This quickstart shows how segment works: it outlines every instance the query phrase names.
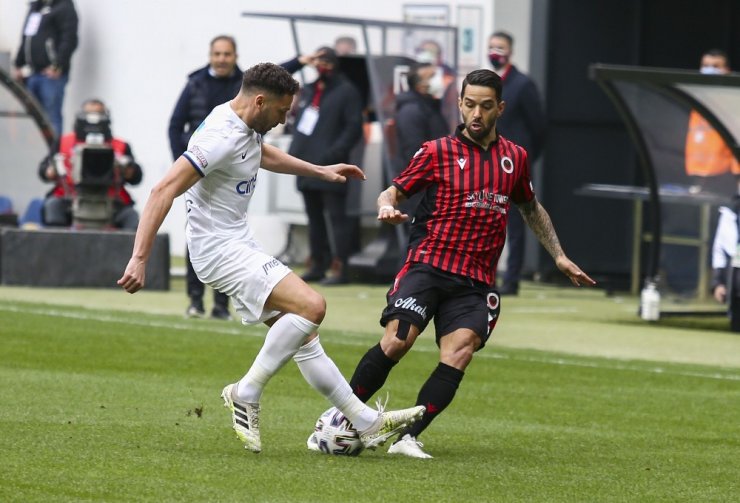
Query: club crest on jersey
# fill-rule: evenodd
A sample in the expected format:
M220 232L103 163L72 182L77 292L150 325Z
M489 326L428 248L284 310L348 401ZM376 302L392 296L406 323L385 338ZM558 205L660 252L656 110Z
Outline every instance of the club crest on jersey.
M457 164L458 164L461 170L463 170L467 162L467 159L463 158L458 158L457 160Z
M513 162L511 158L507 156L505 156L500 160L500 165L502 169L505 173L510 174L513 172L514 168Z

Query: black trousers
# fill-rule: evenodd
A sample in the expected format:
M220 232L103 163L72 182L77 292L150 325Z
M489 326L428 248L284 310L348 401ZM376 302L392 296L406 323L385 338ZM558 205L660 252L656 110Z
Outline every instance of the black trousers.
M510 207L507 228L507 236L506 241L508 245L508 254L506 266L506 270L503 277L503 284L519 283L524 260L525 242L525 223L518 209L512 204Z
M347 197L345 192L302 190L306 212L308 218L309 246L313 269L320 271L326 271L331 264L332 259L336 259L345 267L353 244L352 220L348 217L346 208Z
M204 284L199 279L192 266L189 256L189 252L186 246L185 262L186 260L186 270L187 292L188 297L195 301L202 301L204 294ZM228 295L222 293L214 289L214 304L219 307L226 308L229 300Z

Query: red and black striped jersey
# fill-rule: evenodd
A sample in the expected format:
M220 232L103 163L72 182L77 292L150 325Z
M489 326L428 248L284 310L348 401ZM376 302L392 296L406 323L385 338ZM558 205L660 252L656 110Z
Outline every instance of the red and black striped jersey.
M424 143L403 172L393 180L393 185L407 197L423 191L424 195L418 206L412 222L407 262L425 263L450 273L462 275L487 284L494 284L496 266L505 242L508 212L512 210L511 203L519 204L528 202L535 198L531 181L528 157L525 149L501 136L486 150L463 135L461 124L455 134Z

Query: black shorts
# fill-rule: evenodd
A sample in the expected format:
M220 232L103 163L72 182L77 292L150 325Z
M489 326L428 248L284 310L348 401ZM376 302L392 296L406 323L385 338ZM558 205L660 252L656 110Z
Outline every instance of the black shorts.
M385 327L390 320L401 320L409 322L423 332L430 320L434 319L437 346L441 337L461 328L471 329L481 338L480 349L485 345L498 319L500 311L500 297L497 291L489 286L462 276L445 272L425 264L406 263L396 277L394 283L387 295L387 305L381 316L380 323Z

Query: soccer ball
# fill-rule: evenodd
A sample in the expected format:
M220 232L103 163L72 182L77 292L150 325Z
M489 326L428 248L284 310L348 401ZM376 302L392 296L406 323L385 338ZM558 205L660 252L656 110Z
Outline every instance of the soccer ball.
M357 456L363 451L364 447L360 439L359 433L353 426L349 420L336 407L332 407L323 413L316 422L314 432L315 438L322 453L334 455L353 456Z

